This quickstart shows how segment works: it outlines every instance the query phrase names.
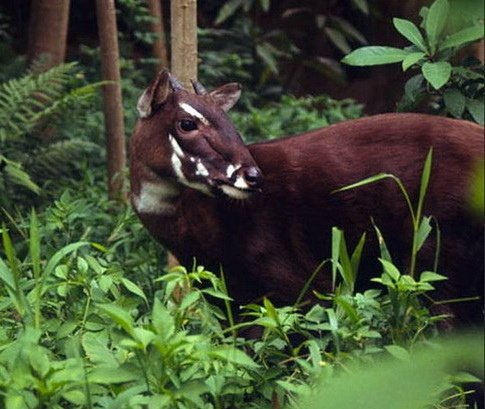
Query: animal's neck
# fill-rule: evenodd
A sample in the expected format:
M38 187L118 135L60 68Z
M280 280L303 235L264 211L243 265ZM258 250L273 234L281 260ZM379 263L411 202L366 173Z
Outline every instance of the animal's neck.
M180 194L182 187L174 178L168 177L161 177L148 169L138 169L139 176L137 179L136 186L132 186L132 199L134 207L139 214L166 216L172 216L176 210L176 201Z

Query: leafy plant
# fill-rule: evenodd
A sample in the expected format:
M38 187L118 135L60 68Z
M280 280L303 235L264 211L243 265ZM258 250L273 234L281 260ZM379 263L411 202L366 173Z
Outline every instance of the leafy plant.
M470 60L461 66L452 66L452 60L458 50L464 46L483 38L484 34L483 19L478 16L483 13L483 7L476 11L480 14L472 21L468 21L466 26L449 34L445 30L449 15L449 0L436 0L429 9L425 7L421 9L422 24L420 29L412 22L404 19L394 18L393 23L398 32L411 42L410 46L402 49L393 47L381 46L371 46L359 48L346 56L342 61L350 65L363 66L396 63L400 62L404 72L411 68L417 69L421 72L409 79L405 87L405 96L400 109L404 109L415 106L429 94L433 97L433 109L438 112L442 111L452 116L470 118L479 123L484 124L484 66L478 61Z
M307 97L298 98L290 95L284 95L278 103L269 104L261 108L250 107L249 112L242 112L234 111L230 113L231 118L239 131L248 142L275 138L287 135L296 134L332 124L337 122L362 116L362 106L351 99L335 100L327 96Z
M44 170L49 169L58 176L62 169L61 164L67 162L71 164L85 152L93 152L95 145L87 141L80 143L74 140L51 144L51 150L46 147L39 138L30 138L26 140L27 136L33 134L41 128L46 128L69 107L75 104L79 106L84 105L92 97L100 83L68 88L76 71L76 63L70 63L55 67L45 72L36 74L32 73L27 74L19 79L14 79L0 85L0 161L2 168L0 172L0 184L5 192L10 191L10 185L21 185L39 194L39 187L23 169L27 165L31 171L35 168ZM1 202L3 206L7 204L8 196L3 195Z

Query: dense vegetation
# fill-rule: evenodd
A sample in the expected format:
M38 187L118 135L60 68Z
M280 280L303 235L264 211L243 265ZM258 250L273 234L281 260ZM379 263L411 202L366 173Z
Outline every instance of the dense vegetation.
M0 70L0 230L0 406L9 409L51 408L315 408L356 408L359 401L366 408L465 408L468 395L483 374L483 348L480 335L470 334L443 343L439 337L439 325L447 317L434 315L428 308L434 284L447 278L431 271L405 273L393 266L384 238L380 237L382 266L364 293L354 289L365 236L353 250L347 247L344 233L334 228L332 240L332 259L321 262L332 271L335 285L330 294L317 294L323 303L312 306L293 305L277 308L267 299L240 309L245 322L234 318L222 271L209 272L197 265L166 270L166 252L148 236L127 204L106 200L103 129L97 49L82 47L78 62L65 64L41 74L23 71L26 63L10 47L8 21L0 31L8 59ZM251 6L233 0L217 13L217 24L226 22L227 26L201 30L201 82L214 86L223 77L252 84L258 93L246 91L239 111L230 113L237 127L248 142L304 131L363 115L363 107L352 100L336 100L324 95L298 98L282 94L284 87L275 74L282 60L290 58L281 44L279 35L262 35L263 28L251 17L250 10L268 10L269 1L249 2ZM483 64L469 60L431 75L424 64L448 64L459 48L478 38L475 21L467 21L448 42L441 55L406 49L399 60L423 72L407 86L401 109L429 103L434 112L483 122L478 105L483 103ZM136 100L150 77L150 62L125 57L122 62L123 93L128 131L134 126ZM139 1L120 1L126 32L121 34L125 50L135 41L127 34L134 31L142 41L151 41L143 26L148 14ZM343 32L350 40L362 37L339 19L327 34L347 52L348 43L337 34ZM442 35L430 19L444 19L441 0L422 15L426 35ZM414 231L421 246L430 234L429 219L416 212ZM483 185L478 178L474 206L483 213ZM423 165L423 186L428 178L432 156ZM352 5L363 12L368 9L367 2L354 0ZM401 21L395 25L400 32L413 28ZM240 40L233 43L219 40L228 35ZM247 330L259 332L258 337L243 337ZM427 42L436 52L438 42ZM436 78L446 79L437 87Z

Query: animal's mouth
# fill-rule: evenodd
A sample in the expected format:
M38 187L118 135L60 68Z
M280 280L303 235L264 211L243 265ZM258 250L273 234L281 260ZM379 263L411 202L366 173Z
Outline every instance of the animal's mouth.
M251 197L254 193L262 191L260 189L244 188L240 188L228 183L220 183L217 187L223 194L231 198L239 200L245 200Z

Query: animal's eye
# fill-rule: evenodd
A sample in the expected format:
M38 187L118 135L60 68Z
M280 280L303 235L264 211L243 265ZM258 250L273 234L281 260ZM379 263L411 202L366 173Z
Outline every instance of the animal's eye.
M195 121L191 120L181 120L180 123L180 127L182 130L187 132L192 131L197 129L197 124Z

